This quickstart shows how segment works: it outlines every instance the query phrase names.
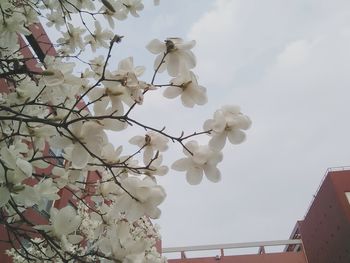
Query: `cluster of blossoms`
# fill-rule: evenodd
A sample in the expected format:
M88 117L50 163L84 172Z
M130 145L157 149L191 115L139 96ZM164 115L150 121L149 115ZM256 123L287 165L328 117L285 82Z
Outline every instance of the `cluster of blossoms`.
M217 165L223 158L221 151L227 139L233 144L242 143L245 138L244 130L248 129L251 123L249 118L242 114L238 106L225 106L214 113L214 117L204 123L203 131L174 137L164 129L157 129L131 117L134 108L141 106L148 92L157 92L163 89L163 96L170 99L180 97L183 105L190 108L207 103L206 89L199 85L195 73L196 59L191 50L196 41L187 42L179 38L169 38L164 41L154 39L145 47L152 53L156 55L152 80L148 82L141 79L146 68L134 65L132 57L122 58L114 69L110 59L113 49L123 38L102 26L107 24L113 29L115 21L125 19L130 15L137 17L143 8L142 0L66 0L22 1L10 0L0 2L0 226L7 232L8 242L14 247L6 252L16 262L112 262L161 263L166 261L154 247L159 237L157 229L150 220L160 217L161 212L158 206L163 202L166 196L165 190L157 182L157 177L165 175L170 170L162 161L169 147L169 142L177 143L183 150L185 157L173 162L171 169L186 172L186 179L191 184L200 184L204 173L211 182L219 182L221 175ZM61 32L52 55L53 47L38 55L37 49L43 49L40 37L35 41L37 54L31 54L23 39L31 35L40 17L41 22ZM118 148L108 140L107 132L119 132L136 126L145 129L147 133L131 137L128 143L137 149L131 152L125 142L118 142ZM170 82L164 84L155 82L156 75L165 71L171 76ZM193 137L210 135L209 145L199 145ZM99 49L103 54L85 59L88 53L92 54ZM77 62L86 61L87 68L77 67ZM95 18L94 23L87 23L88 18Z

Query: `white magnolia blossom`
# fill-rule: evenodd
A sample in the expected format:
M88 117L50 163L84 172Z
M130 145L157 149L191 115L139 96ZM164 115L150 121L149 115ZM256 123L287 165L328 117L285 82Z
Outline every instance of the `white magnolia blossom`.
M115 211L123 212L128 220L132 222L138 219L144 215L146 215L153 219L159 218L161 211L157 206L162 203L166 196L165 190L161 186L157 185L153 179L146 177L142 180L136 177L129 177L124 179L121 183L122 187L128 191L123 193L119 198L118 203L115 207Z
M171 80L170 85L172 85L166 88L163 94L166 98L171 99L181 95L181 100L183 105L191 108L195 105L204 105L207 101L206 89L203 87L198 85L196 77L191 71L186 71L188 72L184 72L175 78Z
M21 13L13 13L12 16L1 19L0 26L0 47L5 48L10 48L14 43L16 47L17 45L17 33L21 34L28 35L32 33L25 27L26 19Z
M94 51L95 52L98 47L102 47L107 48L109 47L109 43L111 39L112 39L114 35L112 31L108 30L102 30L102 28L99 22L96 19L95 24L95 30L93 34L87 35L84 39L86 43L90 44L92 51Z
M92 157L100 155L103 147L107 142L107 137L102 125L96 122L76 122L71 125L71 134L69 133L66 137L58 135L52 138L50 142L55 148L62 147L65 153L64 155L67 160L71 161L73 168L78 169L85 168L87 164ZM67 138L70 136L74 136L73 141ZM79 140L79 143L74 141Z
M163 165L162 164L163 159L162 155L158 155L156 159L151 162L153 163L150 164L148 169L145 169L144 174L145 174L152 177L157 176L163 176L168 173L169 168L167 166Z
M122 4L123 4L126 15L128 14L128 12L135 17L139 17L139 14L136 12L143 10L144 6L142 3L142 0L122 0Z
M150 162L154 156L156 151L163 152L167 150L168 148L168 138L160 134L153 131L148 131L145 136L140 136L140 135L132 137L129 141L129 143L136 145L143 149L143 160L146 165L150 163Z
M226 106L214 113L214 118L205 122L203 132L173 136L167 130L149 126L135 117L145 98L151 93L161 92L161 87L165 87L164 96L168 98L180 97L183 105L189 108L207 103L206 89L198 84L195 74L191 71L197 63L192 50L196 41L187 42L179 38L168 38L164 42L154 39L147 45L147 49L157 56L154 65L155 73L149 81L143 79L145 67L135 66L132 56L119 60L118 46L124 37L112 33L115 21L125 19L130 15L137 17L144 7L142 0L70 0L64 1L46 0L41 1L1 1L0 6L0 75L0 209L2 220L0 227L8 232L3 241L15 241L15 248L5 251L15 263L34 262L67 262L76 261L110 263L165 263L166 259L156 250L156 243L160 238L157 227L150 221L161 215L159 207L166 197L165 189L157 183L156 176L164 176L168 171L168 167L162 163L166 157L169 139L183 149L186 157L176 161L171 167L175 170L186 172L187 181L191 184L200 184L204 173L211 182L219 182L221 175L217 167L222 158L221 150L227 138L234 144L242 142L245 137L244 131L250 127L250 119L241 113L238 107ZM58 41L51 46L47 38L52 33L40 35L39 15L41 21L46 21L48 26L59 31ZM31 33L40 47L25 47L19 48L20 39ZM166 84L157 83L156 75L166 70L172 79ZM210 145L200 145L191 139L198 136L211 135ZM125 142L126 134L136 134L134 128L147 130L145 136L135 136ZM160 0L153 0L156 6ZM125 134L119 132L128 128ZM134 149L128 143L139 147ZM49 213L48 217L40 215Z
M194 47L196 43L194 40L188 42L184 42L181 38L169 38L163 42L159 41L161 40L156 39L152 40L146 47L151 53L158 55L154 63L154 69L162 73L166 68L170 76L175 77L184 71L194 68L196 64L196 60L194 55L190 49Z
M63 47L68 47L71 52L75 52L75 51L77 48L82 49L84 49L84 42L82 37L86 30L82 28L76 27L75 27L70 23L68 23L68 32L64 33L63 34L62 38L60 38L56 41L59 43L63 45Z
M135 102L142 105L143 99L143 94L142 87L144 87L140 83L138 79L145 71L145 67L139 66L134 67L133 60L132 56L128 58L121 60L118 65L118 70L112 73L112 79L116 78L121 80L121 84L125 87L125 91L122 97L123 101L129 105Z
M184 153L187 157L178 160L172 164L171 168L178 171L186 171L186 178L188 182L193 185L199 184L202 181L203 173L206 175L207 179L213 182L218 182L221 178L221 174L217 167L216 167L219 162L221 162L223 157L221 152L214 151L205 145L200 145L195 141L190 141L185 145L188 150L184 149Z
M81 236L74 234L77 230L81 222L81 217L79 216L74 208L70 206L67 206L59 210L55 208L51 208L50 213L50 217L51 225L41 225L35 226L36 229L45 231L50 235L59 239L63 239L68 238L72 243L76 243L81 241Z
M210 134L212 137L209 143L210 147L216 150L220 150L224 147L227 137L231 144L238 144L242 143L246 139L246 135L243 130L247 130L251 125L251 121L249 117L241 113L239 107L230 105L231 106L224 106L219 110L214 113L214 118L206 121L203 126L204 131L211 130Z
M61 59L50 56L46 56L44 62L47 68L46 73L40 78L39 87L42 89L45 85L45 88L40 98L46 102L54 103L52 104L56 105L63 102L67 100L72 100L76 95L80 88L81 79L73 75L73 71L76 63L70 62L63 62Z

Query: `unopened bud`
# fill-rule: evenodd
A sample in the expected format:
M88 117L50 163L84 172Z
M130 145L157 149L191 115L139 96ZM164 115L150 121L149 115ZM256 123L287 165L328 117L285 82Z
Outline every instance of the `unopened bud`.
M42 72L41 71L41 75L46 76L52 76L56 74L52 71L46 70Z
M174 42L168 39L166 41L165 39L166 49L167 47L167 52L170 52L174 50L175 49L175 45Z
M150 136L146 134L145 137L145 142L148 146L149 145L151 141L151 137Z
M14 185L11 190L13 191L11 192L17 193L23 190L24 190L25 186L23 185Z
M113 42L118 43L119 43L123 40L121 39L125 36L120 36L116 34L111 41L111 43L115 43Z
M114 13L115 12L116 12L114 8L111 3L106 0L101 0L104 6L109 10Z

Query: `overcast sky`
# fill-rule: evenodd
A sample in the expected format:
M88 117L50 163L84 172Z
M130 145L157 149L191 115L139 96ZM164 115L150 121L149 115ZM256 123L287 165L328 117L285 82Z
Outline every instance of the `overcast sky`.
M312 198L328 167L350 165L349 115L350 85L350 2L346 0L248 0L188 1L184 0L170 1L162 0L160 7L147 6L139 19L134 19L122 29L130 35L125 45L135 45L135 60L151 68L153 57L139 48L153 38L163 39L172 35L198 41L195 52L199 63L194 71L199 77L200 84L208 88L209 104L190 110L182 110L180 101L162 101L156 96L147 98L144 105L151 122L164 118L164 125L176 131L186 130L191 131L201 127L202 123L219 107L226 104L238 104L254 123L248 133L248 139L244 144L236 146L227 145L224 151L224 160L219 166L224 177L217 185L204 180L199 186L191 186L186 183L184 173L171 172L161 180L169 195L162 206L162 217L158 222L161 226L164 247L266 240L288 239L297 220L303 219ZM147 116L140 109L139 116ZM132 37L130 31L135 33Z
M237 146L227 145L224 151L224 160L219 166L222 173L222 181L216 184L210 183L204 178L203 183L197 186L189 186L183 173L171 172L159 181L167 190L168 197L161 207L162 213L161 219L156 221L161 225L163 247L288 239L296 221L302 219L328 167L350 165L349 114L350 89L350 0L204 0L198 1L178 0L174 1L162 0L160 6L155 8L149 1L139 18L117 23L117 33L125 36L115 56L120 59L133 55L136 65L143 65L147 67L146 79L151 76L154 57L143 48L152 38L181 37L188 40L196 39L197 44L194 50L199 63L194 70L199 77L199 82L208 89L209 104L191 109L183 108L180 101L163 99L155 93L145 98L144 107L137 108L134 115L160 128L165 125L175 135L184 130L189 132L201 129L204 121L211 117L215 110L226 104L237 104L254 121L245 143ZM172 158L181 158L181 149L175 145L175 149L166 160L171 164ZM123 139L130 138L130 134L110 136L117 146ZM160 83L167 80L165 75L158 78ZM202 142L206 138L197 138Z

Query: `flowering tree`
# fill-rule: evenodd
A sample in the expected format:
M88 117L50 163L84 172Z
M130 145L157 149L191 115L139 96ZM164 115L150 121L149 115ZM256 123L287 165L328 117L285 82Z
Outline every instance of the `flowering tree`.
M166 153L170 143L179 143L185 156L171 164L173 170L186 172L187 181L191 184L199 184L204 174L212 182L218 182L221 176L216 164L222 161L222 150L227 138L231 144L240 144L245 138L244 130L248 129L251 123L248 117L242 114L238 106L225 106L215 112L213 118L205 121L202 131L175 136L165 129L157 129L131 117L134 107L140 107L148 92L162 92L165 98L171 99L180 96L183 106L190 108L207 103L206 89L198 84L196 77L192 70L197 63L192 51L195 41L187 42L179 38L169 38L164 41L154 39L145 47L155 55L154 73L150 81L140 80L145 67L134 66L132 57L122 59L116 69L110 61L111 54L123 37L114 34L102 26L113 28L115 21L125 19L130 15L137 17L143 8L142 0L22 0L9 0L0 2L0 79L2 86L0 101L0 222L5 234L1 239L13 247L6 252L16 262L161 262L165 261L155 248L158 232L149 220L160 217L159 207L166 195L163 187L157 184L157 176L165 175L169 168L162 163L162 155ZM19 45L20 39L31 34L30 27L40 22L60 32L61 36L54 45L58 55L40 57L36 55L29 57L23 51L29 47ZM136 152L127 152L122 146L115 148L106 135L106 131L119 132L136 126L144 128L147 133L130 138L129 143L137 147ZM165 71L172 77L168 83L156 83L156 75ZM195 136L211 136L208 145L198 145ZM38 221L36 211L45 210L48 204L52 205L47 214ZM64 197L64 193L69 193L72 198L62 206L58 205ZM35 61L37 68L28 67L28 61ZM93 55L96 50L105 55ZM117 142L122 145L128 142Z

